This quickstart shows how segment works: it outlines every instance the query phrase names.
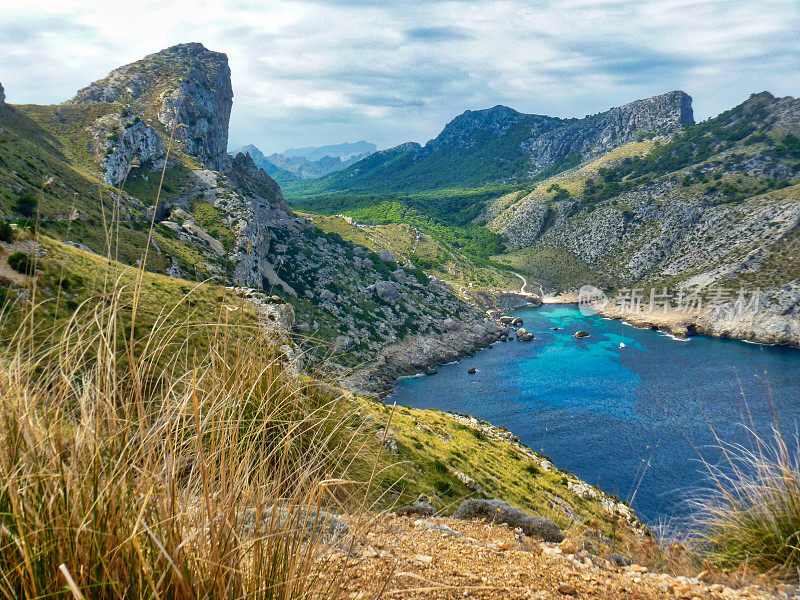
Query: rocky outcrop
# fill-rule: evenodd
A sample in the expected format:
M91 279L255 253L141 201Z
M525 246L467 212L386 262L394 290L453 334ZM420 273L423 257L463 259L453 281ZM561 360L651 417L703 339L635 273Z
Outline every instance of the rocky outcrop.
M5 92L3 87L1 83L0 84L0 105L5 103Z
M491 319L483 317L476 311L460 321L448 317L443 324L446 329L443 333L412 336L392 345L381 351L376 360L344 379L343 386L357 392L373 394L379 394L390 391L393 382L400 377L423 372L433 366L451 362L472 354L500 339L509 330Z
M105 134L97 149L109 157L105 160L106 182L116 185L122 181L133 163L151 164L163 157L166 140L172 133L179 149L196 158L207 168L219 171L229 171L230 161L227 151L228 128L233 96L228 61L224 54L207 50L201 43L190 43L174 46L112 71L107 77L79 91L67 104L112 103L120 105L120 119L115 123L98 123L90 127L96 137ZM153 142L153 137L161 137L160 143Z
M536 137L532 137L522 144L532 173L545 169L574 154L579 154L582 159L598 155L624 143L631 141L642 133L657 132L671 132L682 129L694 123L690 96L681 91L676 91L641 100L578 120L569 120Z

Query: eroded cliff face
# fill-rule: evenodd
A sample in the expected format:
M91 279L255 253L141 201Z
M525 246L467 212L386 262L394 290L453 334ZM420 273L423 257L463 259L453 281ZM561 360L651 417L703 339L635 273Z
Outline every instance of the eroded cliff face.
M550 130L524 141L522 146L532 172L545 169L574 154L579 154L582 160L602 154L643 134L657 132L663 133L678 131L694 123L691 97L681 91L674 91L662 95L640 100L582 119L566 120Z
M119 112L97 120L90 129L97 153L102 158L106 182L117 186L124 180L133 165L159 169L165 156L169 136L174 135L175 147L210 169L224 172L230 170L230 159L227 153L228 128L233 96L230 72L226 55L208 50L200 43L189 43L171 47L114 70L105 78L81 90L66 104L111 103L119 106Z
M5 102L5 92L3 87L1 83L0 84L0 104L4 104Z

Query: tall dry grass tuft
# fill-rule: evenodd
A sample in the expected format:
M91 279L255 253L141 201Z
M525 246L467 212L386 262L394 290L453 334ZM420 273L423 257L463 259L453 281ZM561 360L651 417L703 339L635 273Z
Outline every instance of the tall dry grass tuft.
M800 567L800 446L789 447L776 423L772 444L754 434L753 449L738 445L722 445L728 468L724 471L710 466L714 488L712 498L700 501L700 538L707 550L707 557L711 562L724 567L747 567L780 575L795 574Z
M322 507L347 501L354 481L370 471L365 456L373 450L341 402L293 374L275 340L264 330L226 325L223 319L212 325L177 324L164 316L143 339L128 338L125 327L135 298L118 287L96 304L85 303L67 324L45 334L22 324L3 345L0 369L0 590L4 598L296 598L331 595L336 587L336 574L328 572L318 543L337 532ZM192 328L192 336L177 335L184 328ZM190 340L202 336L203 344L193 345Z

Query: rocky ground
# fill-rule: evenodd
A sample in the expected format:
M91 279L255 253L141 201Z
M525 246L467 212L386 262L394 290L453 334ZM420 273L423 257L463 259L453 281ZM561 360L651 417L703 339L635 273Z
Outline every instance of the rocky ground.
M410 516L400 517L390 515L377 517L366 525L362 542L354 547L351 556L339 545L330 550L334 566L342 566L341 581L345 598L365 599L378 597L455 599L470 598L531 600L589 598L609 600L656 599L713 599L720 600L790 598L796 587L755 580L741 588L741 582L706 572L693 572L691 577L654 572L640 565L617 566L626 561L620 556L596 554L591 543L579 535L570 535L561 543L547 543L525 535L504 524L493 524L484 520L470 521L448 518Z

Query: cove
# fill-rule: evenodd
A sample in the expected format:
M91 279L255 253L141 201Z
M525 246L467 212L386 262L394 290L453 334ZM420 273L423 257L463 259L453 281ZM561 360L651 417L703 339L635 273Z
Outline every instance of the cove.
M713 432L723 441L753 447L748 428L772 440L773 415L769 400L770 396L786 440L793 447L800 424L800 349L764 346L733 340L698 336L684 342L652 330L637 329L621 322L583 314L573 305L547 305L513 312L536 337L531 342L501 341L469 358L440 367L437 375L402 378L385 402L401 405L465 413L509 429L531 448L547 455L560 467L574 472L578 477L626 500L647 524L683 527L691 516L691 500L708 488L708 473L697 452L707 461L725 468ZM589 331L590 337L576 340L572 335L579 330ZM478 370L474 375L466 372L471 366Z

